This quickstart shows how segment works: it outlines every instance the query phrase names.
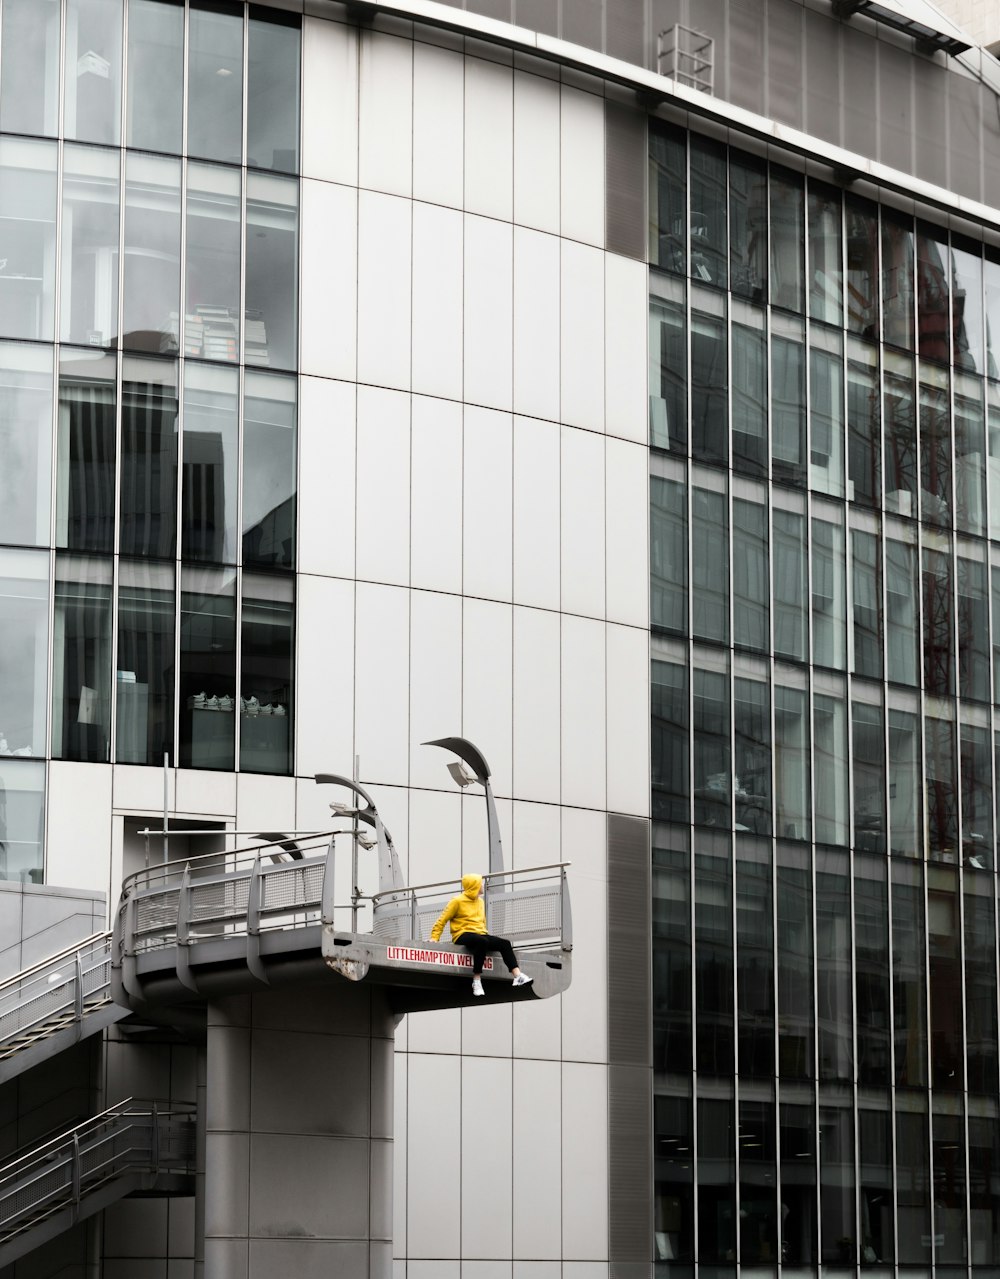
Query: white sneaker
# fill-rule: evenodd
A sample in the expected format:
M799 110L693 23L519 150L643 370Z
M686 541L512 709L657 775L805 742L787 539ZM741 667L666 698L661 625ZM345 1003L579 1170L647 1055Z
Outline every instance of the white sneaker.
M485 993L480 977L474 977L472 981L472 989L474 997L483 997Z
M533 982L533 978L522 972L512 979L512 986L517 987L528 985Z

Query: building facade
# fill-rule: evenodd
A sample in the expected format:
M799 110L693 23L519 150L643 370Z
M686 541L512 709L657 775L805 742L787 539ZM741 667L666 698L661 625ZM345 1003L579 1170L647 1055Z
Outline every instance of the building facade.
M247 832L324 829L330 818L316 773L354 774L376 797L413 884L484 866L482 800L457 792L427 740L462 733L489 759L508 858L517 866L571 860L576 980L559 1002L412 1015L395 1036L394 1268L403 1279L727 1279L734 1275L993 1272L1000 1264L1000 1107L996 859L1000 578L1000 68L925 0L599 0L394 1L1 0L0 17L0 618L0 817L4 972L13 972L40 948L29 905L58 888L91 929L96 893L113 913L122 878L160 854L141 832L169 814L171 859ZM196 1049L112 1030L61 1068L0 1088L5 1154L145 1087L195 1099ZM200 1275L194 1205L122 1202L16 1265L11 1274ZM360 889L374 891L377 868L360 862Z

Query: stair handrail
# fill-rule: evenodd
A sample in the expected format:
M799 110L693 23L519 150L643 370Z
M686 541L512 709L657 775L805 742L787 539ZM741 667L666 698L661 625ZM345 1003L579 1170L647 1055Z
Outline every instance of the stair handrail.
M97 944L103 940L110 946L114 934L109 930L92 934L91 936L37 962L33 965L16 973L0 982L0 997L9 988L29 979L43 971L48 967L53 966L73 957L89 946Z

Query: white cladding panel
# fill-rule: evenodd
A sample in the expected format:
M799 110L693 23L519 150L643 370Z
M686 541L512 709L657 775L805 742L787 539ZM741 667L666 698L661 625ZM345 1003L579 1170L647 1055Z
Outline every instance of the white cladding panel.
M464 200L464 123L465 59L458 52L418 42L414 46L413 77L413 198L461 210Z

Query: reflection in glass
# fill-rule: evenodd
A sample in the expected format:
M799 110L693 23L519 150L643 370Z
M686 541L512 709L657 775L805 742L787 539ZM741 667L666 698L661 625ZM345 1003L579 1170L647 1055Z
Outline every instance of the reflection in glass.
M911 360L887 353L884 384L885 474L885 509L907 517L917 517L917 446L916 413Z
M181 580L180 648L180 727L178 762L181 767L208 768L232 771L235 762L236 654L235 570L196 569L184 567Z
M0 880L39 884L43 883L45 806L45 761L0 760Z
M780 1106L780 1141L782 1216L781 1225L781 1257L786 1265L814 1265L817 1259L816 1168L817 1151L815 1110L811 1104L793 1104L783 1101Z
M796 688L776 687L775 692L775 770L777 835L788 839L809 840L810 834L809 732L806 692Z
M772 424L772 456L775 477L797 484L805 483L805 350L802 342L774 334L772 338L771 373Z
M668 829L662 822L653 827L652 916L653 938L653 1036L654 1068L656 1072L687 1076L692 1068L690 862L686 833Z
M844 530L839 524L821 518L812 518L812 599L813 655L814 664L842 670L846 668L846 572ZM835 514L834 508L830 508L829 514Z
M726 643L729 635L728 524L725 494L697 486L692 490L691 501L692 574L692 632L695 637Z
M736 646L767 653L769 645L769 606L767 513L765 504L736 498L733 503L733 641Z
M727 407L728 369L725 319L694 310L691 317L691 451L694 458L711 462L726 462L728 455L728 414Z
M725 288L727 283L728 232L727 226L726 169L726 148L717 142L692 134L690 140L690 175L691 229L690 272L693 280Z
M928 693L944 696L953 695L955 690L954 613L954 601L952 585L952 558L945 550L936 550L925 543L923 554L922 588L923 592L923 653L924 685Z
M67 0L66 46L64 64L67 69L65 79L64 125L66 138L118 146L120 138L123 0Z
M878 243L878 211L876 206L867 201L848 194L845 201L846 231L847 305L847 319L849 331L871 339L878 339L879 293Z
M762 328L754 328L734 322L732 330L732 445L734 470L746 474L764 476L767 470L767 365L766 336Z
M848 769L846 704L842 692L835 696L825 696L817 692L814 699L814 775L815 797L815 837L818 842L838 846L847 846L849 842L848 803Z
M191 162L188 166L184 352L187 356L232 362L239 362L240 341L240 171Z
M852 601L854 674L876 679L882 679L882 660L881 591L879 553L879 542L875 534L853 529L851 533Z
M808 597L804 517L794 512L775 509L773 513L772 549L774 572L774 649L776 654L801 660L805 660L806 636L806 601Z
M182 558L186 561L235 562L237 545L238 419L238 371L189 362L185 366L182 503Z
M686 490L683 484L653 475L650 479L651 508L650 521L651 620L654 627L679 633L686 632L687 556Z
M964 881L964 930L967 1085L970 1093L996 1098L998 1085L998 1046L995 906L989 874L966 874Z
M844 455L844 406L843 363L840 353L811 347L810 352L810 488L839 498L845 496Z
M861 1264L870 1266L891 1263L895 1252L893 1224L893 1168L892 1117L887 1093L872 1090L859 1097L858 1131L861 1213L860 1224Z
M734 786L736 806L736 830L770 836L772 827L772 795L771 772L772 762L770 708L767 683L762 679L738 678L734 682L734 721L735 731Z
M733 779L730 746L729 681L725 670L695 669L693 695L694 820L696 824L729 828L732 821Z
M649 340L649 361L650 445L655 448L685 453L687 440L686 325L683 307L653 296L650 300Z
M808 202L809 236L809 311L811 318L840 327L843 322L843 302L844 298L841 199L840 192L811 180Z
M180 154L182 150L183 38L184 10L181 0L128 0L128 90L126 140L128 146L143 150Z
M951 525L951 494L952 470L951 428L947 373L926 368L920 386L920 418L921 518L927 522L946 527Z
M890 681L913 685L917 683L918 658L917 603L917 561L915 548L906 542L888 538L885 543L886 628L887 650L887 676Z
M802 313L804 300L804 197L802 176L772 167L770 185L770 297L773 305Z
M176 542L176 495L178 456L177 419L177 366L173 360L154 360L124 357L122 376L120 552L125 555L145 555L172 559Z
M923 809L922 779L920 772L921 754L917 718L912 712L892 709L889 714L889 747L890 849L893 854L909 857L922 857L921 821Z
M650 262L659 268L681 275L686 273L686 154L685 133L651 119L650 126L649 201Z
M52 395L52 348L0 342L0 542L17 545L48 545L50 515Z
M961 904L957 873L953 866L934 865L927 868L928 903L927 920L929 953L930 1045L932 1084L936 1094L961 1091L964 1086L963 997L961 952Z
M897 1098L896 1121L897 1225L899 1260L901 1264L929 1264L931 1251L930 1190L930 1156L928 1145L926 1098L918 1094Z
M869 507L878 507L881 499L881 427L876 349L853 341L850 346L847 373L848 472L849 480L848 496L854 501Z
M856 855L854 865L855 987L857 1026L857 1064L859 1085L888 1085L890 1078L890 1025L888 903L885 860L878 856Z
M292 772L292 742L294 647L294 584L290 578L243 573L241 661L240 770L286 775Z
M982 383L979 379L958 375L955 382L954 413L955 455L955 523L960 530L974 534L984 534L986 530L986 466Z
M121 559L119 571L116 743L116 762L162 766L165 753L173 759L173 721L175 657L174 640L175 595L173 566Z
M735 1262L736 1254L735 1149L732 1101L727 1099L702 1099L698 1101L697 1119L698 1217L699 1221L698 1238L699 1258L702 1263L716 1263Z
M777 896L778 1028L779 1075L784 1080L805 1080L814 1078L813 1023L813 981L812 890L808 856L805 850L778 843Z
M247 165L293 173L298 172L300 18L274 10L252 7L250 11L248 38L247 101Z
M952 316L953 362L957 367L982 374L986 372L984 341L984 318L983 295L984 284L982 246L953 232L951 249L952 301Z
M958 836L958 802L955 739L955 725L950 720L927 713L924 723L925 745L925 786L928 824L927 839L931 857L953 862L957 859Z
M881 705L855 701L852 705L854 792L854 843L856 849L875 853L885 852L886 808L884 723Z
M986 566L980 561L959 556L957 562L958 573L957 610L959 696L984 702L990 700L990 678L989 603L987 593Z
M962 838L963 865L970 871L988 870L994 865L993 852L994 843L990 745L989 730L985 722L978 724L962 721L960 749Z
M1000 251L988 245L985 249L984 272L985 306L986 313L987 375L992 378L1000 378Z
M0 127L4 132L46 136L55 136L57 132L59 84L60 0L4 0L0 33Z
M128 153L126 158L125 223L125 261L123 285L123 344L126 349L150 352L175 352L178 348L180 269L180 161L138 153Z
M242 6L213 0L192 0L189 17L188 116L188 155L239 164L242 160L243 50L243 21Z
M296 490L296 383L294 378L272 376L248 371L245 376L244 393L243 490L243 561L245 565L292 569L295 564Z
M689 820L689 712L687 668L679 663L653 660L651 668L651 762L654 818L687 824Z
M837 1104L821 1104L819 1114L821 1171L820 1176L822 1263L853 1266L857 1258L855 1211L854 1120L848 1093L844 1089L844 1095L836 1098Z
M937 1264L953 1264L965 1268L968 1251L966 1232L966 1193L965 1126L960 1104L957 1100L935 1096L932 1120L932 1155L934 1163L934 1185L933 1206L935 1235L934 1240L934 1259Z
M114 545L116 448L116 359L100 352L62 348L60 360L56 482L56 547L110 553Z
M946 233L940 233L927 223L918 223L916 239L917 269L917 297L919 353L923 359L932 359L947 365L950 360L950 339L951 310L949 296L948 262L949 254Z
M655 1255L659 1260L690 1261L693 1257L693 1226L695 1217L693 1198L693 1141L690 1097L656 1095L654 1102L655 1145L654 1152L655 1183L654 1226Z
M695 831L695 939L696 1069L700 1074L727 1077L734 1071L734 988L732 890L732 868L729 838L717 832Z
M920 864L896 860L892 862L891 921L892 926L895 1069L896 1085L922 1089L927 1084L926 1033L924 902ZM897 1163L902 1161L897 1150Z
M0 269L0 336L52 341L54 330L55 269L56 261L56 144L32 139L0 138L0 233L3 265Z
M0 632L5 637L0 652L0 756L45 756L47 707L49 557L47 552L19 549L3 549L0 553Z
M119 154L110 150L66 144L64 150L61 303L60 335L62 340L97 347L111 346L116 344L118 324L119 200Z
M245 306L244 357L246 364L292 369L296 366L297 340L297 289L298 183L294 180L252 172L247 178L245 265Z
M52 757L87 762L106 762L110 760L112 643L112 563L110 559L60 555L56 559L55 607L54 620Z
M736 855L737 998L739 1069L740 1077L767 1080L774 1078L774 937L772 903L772 880L770 846L768 841L745 838L737 838Z
M970 1182L970 1220L971 1252L974 1266L995 1265L1000 1259L1000 1187L994 1171L1000 1166L1000 1123L997 1116L997 1103L994 1097L988 1100L978 1098L972 1101L968 1118L968 1151Z
M882 212L882 285L884 340L889 343L912 350L914 346L915 294L914 271L914 240L912 220L883 207Z
M730 259L731 291L737 295L762 304L766 299L768 251L767 242L767 185L766 166L762 161L735 151L730 151Z
M773 1102L741 1099L739 1109L740 1175L740 1256L743 1264L775 1265L778 1257L778 1235L776 1189L775 1108Z

